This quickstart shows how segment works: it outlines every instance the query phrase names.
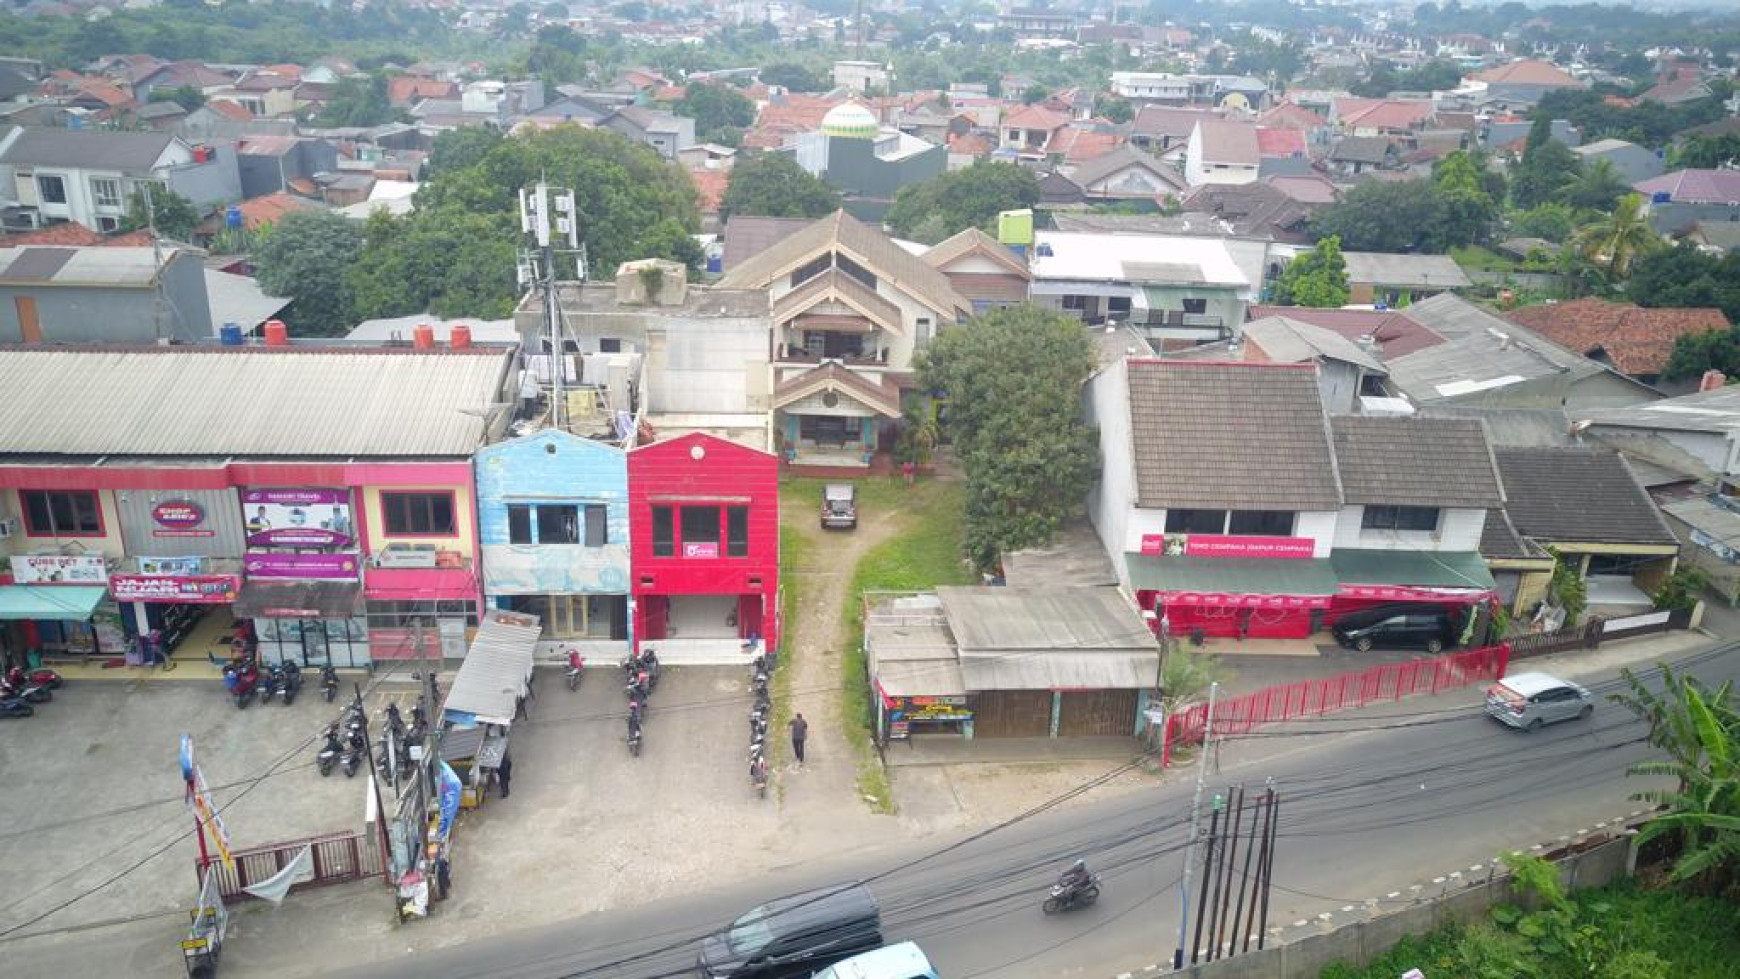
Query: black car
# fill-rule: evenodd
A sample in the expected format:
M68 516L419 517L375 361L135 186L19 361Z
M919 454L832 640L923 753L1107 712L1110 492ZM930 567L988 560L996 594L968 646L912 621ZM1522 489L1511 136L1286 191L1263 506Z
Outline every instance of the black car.
M703 940L698 964L700 974L708 979L807 979L821 968L883 945L878 904L864 884L852 883L775 900L742 915L726 929Z
M1363 652L1376 647L1424 648L1427 652L1436 653L1456 642L1457 624L1448 610L1434 606L1405 605L1401 606L1382 606L1350 613L1340 618L1331 629L1340 645Z

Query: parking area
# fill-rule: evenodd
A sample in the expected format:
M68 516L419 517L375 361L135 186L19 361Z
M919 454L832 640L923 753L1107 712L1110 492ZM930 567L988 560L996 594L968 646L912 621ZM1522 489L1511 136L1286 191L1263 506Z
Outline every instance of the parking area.
M314 765L320 733L342 704L327 704L310 684L292 705L257 703L238 711L218 680L166 680L69 682L31 717L0 723L0 866L6 867L8 887L0 902L0 931L20 925L138 863L137 870L23 930L27 933L159 912L179 912L194 901L196 846L177 759L181 734L192 734L196 755L235 846L242 848L361 827L367 779L346 779L340 771L322 779ZM414 703L416 688L408 684L382 684L368 702L377 711L388 696Z

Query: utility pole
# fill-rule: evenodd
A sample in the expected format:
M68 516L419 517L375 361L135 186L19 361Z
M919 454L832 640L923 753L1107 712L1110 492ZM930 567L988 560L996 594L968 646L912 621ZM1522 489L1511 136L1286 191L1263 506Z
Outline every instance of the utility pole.
M551 188L541 179L534 188L522 188L520 193L521 231L533 237L536 251L529 259L530 281L542 289L546 334L550 345L551 381L551 427L563 429L565 366L565 347L556 287L555 255L554 242L558 237L566 240L570 250L581 254L579 276L584 279L584 254L579 243L575 197L572 191Z
M389 832L387 827L388 817L382 796L372 748L372 740L367 713L364 707L360 683L354 685L354 703L362 720L362 729L365 757L375 804L380 837L382 867L390 887L397 888L397 882L391 878L392 856Z
M1200 826L1200 805L1205 786L1206 760L1211 739L1215 705L1218 693L1218 683L1211 683L1203 740L1193 801L1189 840L1185 853L1184 866L1179 889L1182 913L1173 962L1174 971L1182 969L1189 916L1189 890L1191 873Z
M162 250L155 224L155 214L150 179L139 183L146 211L147 227L151 240L154 266L153 313L154 336L159 345L166 342L164 326L164 312L165 298L164 294Z

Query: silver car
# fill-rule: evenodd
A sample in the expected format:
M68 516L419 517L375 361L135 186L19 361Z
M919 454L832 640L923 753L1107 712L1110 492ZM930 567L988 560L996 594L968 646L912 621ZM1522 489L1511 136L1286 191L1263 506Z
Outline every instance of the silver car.
M1592 695L1588 690L1572 682L1561 680L1543 673L1523 673L1510 676L1488 688L1485 709L1489 715L1512 727L1532 732L1546 724L1589 717L1593 711Z

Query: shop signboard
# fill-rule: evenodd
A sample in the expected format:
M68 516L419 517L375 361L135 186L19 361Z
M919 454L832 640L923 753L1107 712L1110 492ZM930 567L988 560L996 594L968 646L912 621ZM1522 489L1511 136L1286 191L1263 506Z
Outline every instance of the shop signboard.
M890 709L890 717L906 721L948 721L971 720L973 715L965 696L911 696L888 698Z
M1331 595L1271 595L1187 592L1160 592L1160 598L1166 606L1195 606L1229 608L1275 609L1321 609L1331 607Z
M360 559L357 552L323 553L279 553L251 552L244 559L244 570L249 578L356 580L360 567Z
M14 582L21 585L40 584L57 584L102 585L108 580L107 558L100 554L70 555L48 554L13 555L11 562Z
M204 574L206 560L202 557L139 557L137 561L139 574L150 576L191 576Z
M1313 559L1315 551L1315 540L1308 537L1262 536L1175 533L1171 534L1146 534L1141 537L1141 554L1149 556L1297 560Z
M1340 597L1384 601L1434 601L1472 604L1493 596L1492 591L1477 589L1439 588L1421 586L1341 584L1338 590Z
M290 489L252 489L243 491L243 512L248 547L350 547L356 542L349 491L343 489L294 488Z
M213 537L216 531L205 526L207 514L203 506L192 499L175 499L158 502L150 511L153 527L152 536L160 538L187 537Z
M112 596L118 601L136 601L187 604L227 604L236 601L242 579L237 575L181 575L117 574L110 577L109 584Z
M683 546L683 556L687 559L697 559L702 558L711 559L719 557L719 544L715 541L708 542L685 542Z

